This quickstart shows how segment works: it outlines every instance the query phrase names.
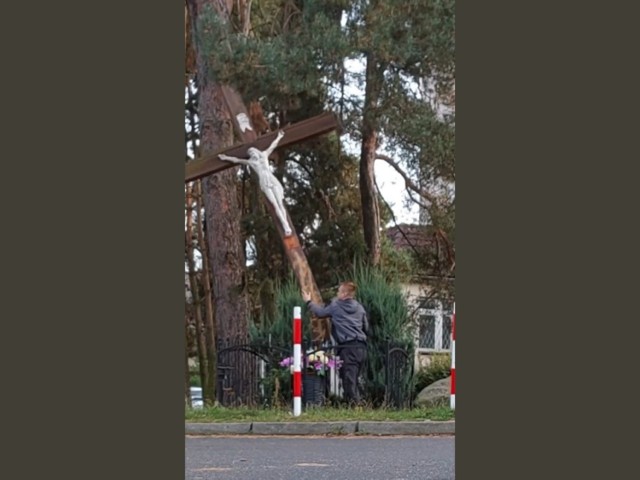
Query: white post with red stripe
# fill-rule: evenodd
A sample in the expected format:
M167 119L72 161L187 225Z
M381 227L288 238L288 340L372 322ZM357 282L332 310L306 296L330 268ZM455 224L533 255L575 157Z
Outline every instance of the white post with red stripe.
M452 319L452 329L451 352L451 383L450 406L451 409L455 409L455 354L455 340L456 336L455 331L455 303L454 303Z
M301 413L301 395L302 387L301 366L302 352L301 348L302 338L301 306L294 307L293 330L293 377L292 381L293 391L293 416L299 416Z

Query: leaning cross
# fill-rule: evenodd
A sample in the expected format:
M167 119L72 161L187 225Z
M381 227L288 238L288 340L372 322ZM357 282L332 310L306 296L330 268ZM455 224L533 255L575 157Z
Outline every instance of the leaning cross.
M221 87L224 98L231 115L235 131L244 143L222 149L187 163L185 169L185 182L192 181L234 166L233 161L222 161L219 156L229 159L239 159L254 158L261 152L267 156L277 148L296 144L340 128L339 122L334 113L325 113L283 128L284 135L274 132L258 137L251 125L247 110L238 93L229 87ZM285 252L302 290L309 292L313 301L319 304L322 300L320 293L290 218L283 203L273 202L265 198L265 204L273 219L283 243ZM328 318L317 318L313 314L311 324L314 344L318 345L330 338L330 322ZM267 195L267 191L263 188L263 192Z

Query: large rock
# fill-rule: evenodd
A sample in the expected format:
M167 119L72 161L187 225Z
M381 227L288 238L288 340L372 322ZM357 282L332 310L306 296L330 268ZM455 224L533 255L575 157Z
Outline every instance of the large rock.
M417 396L414 402L414 405L420 407L449 406L450 402L450 381L451 377L449 377L439 380L425 387Z

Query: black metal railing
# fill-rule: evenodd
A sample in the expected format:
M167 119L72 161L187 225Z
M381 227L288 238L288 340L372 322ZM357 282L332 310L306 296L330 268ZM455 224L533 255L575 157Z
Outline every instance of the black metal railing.
M247 337L222 339L217 342L217 402L223 406L237 406L266 407L291 405L292 396L290 367L280 365L282 360L292 355L292 346L283 346L250 341ZM359 380L360 394L365 404L380 405L380 400L373 401L373 397L383 397L382 405L394 408L412 408L411 380L413 376L413 358L403 346L387 341L380 349L368 348L367 360ZM307 407L340 404L342 395L340 369L328 369L320 373L309 367L307 361L310 355L317 355L322 351L322 357L333 359L339 356L340 350L363 347L355 345L334 346L329 345L313 349L303 346L303 408ZM382 372L372 372L370 368L372 355L378 356L374 364L379 365L382 358Z

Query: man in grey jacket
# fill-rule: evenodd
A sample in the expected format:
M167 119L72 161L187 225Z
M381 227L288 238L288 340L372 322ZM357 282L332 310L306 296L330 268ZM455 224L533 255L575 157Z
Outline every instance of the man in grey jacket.
M358 378L366 360L367 350L367 333L369 326L366 312L363 306L354 299L357 287L353 282L346 281L340 284L337 296L329 305L323 307L312 302L309 292L302 292L303 298L311 312L320 318L331 317L332 328L332 335L338 345L337 352L343 362L340 371L345 400L351 404L360 404L360 398L358 384Z

